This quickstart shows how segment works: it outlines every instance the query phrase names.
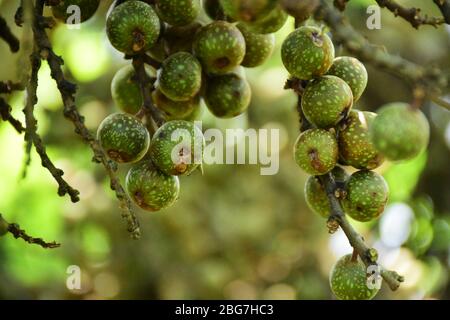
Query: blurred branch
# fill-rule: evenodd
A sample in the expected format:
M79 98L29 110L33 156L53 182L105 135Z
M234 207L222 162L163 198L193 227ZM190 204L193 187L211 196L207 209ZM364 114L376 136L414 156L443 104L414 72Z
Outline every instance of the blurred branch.
M141 55L133 57L133 66L135 70L138 83L139 83L143 97L143 105L141 110L147 117L147 121L153 120L158 127L164 124L165 120L162 112L154 106L152 99L151 93L153 90L153 83L152 79L148 75L145 69L145 64L148 59L145 55Z
M449 102L443 98L438 96L432 96L431 99L434 103L440 106L449 110L450 110L450 102Z
M11 233L16 239L20 238L30 244L36 244L44 248L49 249L57 248L61 246L59 243L54 242L47 242L40 238L35 238L28 235L25 230L20 229L20 225L13 223L9 223L3 218L0 213L0 237L7 233Z
M62 97L64 108L64 116L74 124L76 133L90 146L94 154L94 161L103 164L109 176L111 189L115 191L116 196L120 202L120 206L123 212L122 217L127 221L128 229L134 239L140 238L139 222L136 215L132 209L132 205L130 200L121 184L119 179L116 174L117 166L113 161L109 160L102 150L98 142L84 124L84 118L79 112L76 107L75 102L76 85L66 80L62 68L63 62L62 58L56 55L53 51L50 41L43 25L39 23L34 23L33 30L37 51L40 55L41 59L47 60L51 71L51 76L55 81ZM35 21L42 21L42 17L44 0L37 0L34 15Z
M391 73L404 79L413 85L423 87L427 94L435 95L436 94L440 95L443 89L447 88L448 84L448 75L444 74L439 68L431 67L426 68L395 55L391 55L381 48L368 42L364 37L353 28L339 11L328 4L326 0L321 0L321 4L316 11L315 16L316 20L323 20L331 29L333 33L335 41L339 42L351 53L363 61L371 63Z
M0 93L10 94L11 93L14 91L20 91L25 89L23 84L9 81L5 82L0 81Z
M450 1L448 0L433 0L440 10L447 24L450 24Z
M18 52L20 48L20 43L16 36L12 33L4 18L0 16L0 38L2 38L9 46L11 51L14 52Z
M392 12L395 16L399 16L410 23L413 27L417 29L420 25L431 25L436 27L447 22L441 17L429 17L426 15L421 15L421 9L413 7L407 8L399 4L393 0L375 0L381 8L386 8ZM434 2L438 1L440 0L436 0Z
M0 117L1 117L3 121L8 121L15 129L18 133L21 133L25 131L25 130L21 122L13 117L11 113L12 108L11 107L4 99L0 97Z

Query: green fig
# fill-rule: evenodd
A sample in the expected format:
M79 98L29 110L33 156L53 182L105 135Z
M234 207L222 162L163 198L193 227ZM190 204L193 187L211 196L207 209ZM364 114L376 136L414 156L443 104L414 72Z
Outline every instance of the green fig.
M237 26L241 32L244 37L246 45L246 52L243 60L241 64L242 66L251 68L259 66L263 64L266 60L270 58L275 46L275 36L272 34L258 34L251 31L243 24L238 24Z
M340 258L333 267L330 273L330 279L329 279L331 288L336 297L341 300L372 300L379 290L375 287L371 289L368 284L367 269L365 265L359 257L352 257L351 253Z
M292 32L283 42L281 52L283 64L291 75L302 80L308 80L325 74L330 68L333 62L335 52L333 44L328 35L322 30L316 27L308 26L303 26Z
M156 9L161 19L171 25L176 26L183 26L189 24L195 20L199 15L201 6L199 0L155 0L156 5Z
M173 101L168 98L157 88L152 95L154 103L158 109L162 110L166 115L165 119L168 121L175 120L186 120L191 119L192 115L200 108L200 98L198 95L187 101Z
M392 161L407 160L415 157L425 150L429 142L430 130L428 121L421 111L413 108L409 105L405 103L398 102L387 104L378 111L378 115L371 127L370 134L371 139L376 148L387 158Z
M97 136L99 143L109 158L119 163L129 163L136 162L143 158L149 147L150 141L150 137L149 133L141 121L132 115L120 113L116 113L109 116L103 120L98 129Z
M126 189L131 199L142 209L148 211L158 211L173 205L178 198L180 190L179 179L175 176L167 175L158 170L149 160L144 160L132 166L127 175L126 180Z
M328 72L329 75L333 75L339 77L347 83L351 89L353 94L353 99L355 103L361 96L366 88L368 79L368 75L365 66L357 59L352 57L342 56L334 59L333 64Z
M307 85L302 97L301 105L305 116L308 121L320 128L327 128L335 126L340 121L345 118L352 107L353 103L352 93L350 87L340 78L333 76L323 76L313 80Z
M361 170L352 174L346 185L346 196L342 203L345 213L357 221L366 222L374 219L380 216L383 212L386 204L388 200L389 192L388 186L384 178L380 175L372 171Z
M321 129L310 129L300 133L294 146L294 158L299 167L309 174L314 175L322 175L331 171L336 165L338 158L338 147L336 139L334 135L328 131Z

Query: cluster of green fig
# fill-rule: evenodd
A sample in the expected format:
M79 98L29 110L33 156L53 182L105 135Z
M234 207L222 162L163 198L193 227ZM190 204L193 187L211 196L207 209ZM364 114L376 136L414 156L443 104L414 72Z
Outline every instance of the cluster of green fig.
M152 102L162 113L166 121L151 138L144 124L136 116L144 103L140 85L136 80L136 73L132 65L128 65L119 70L113 78L111 89L113 99L122 112L111 115L105 119L98 129L98 139L105 153L113 160L119 163L134 163L127 176L126 187L129 194L136 204L145 210L154 211L168 207L177 199L179 192L178 175L190 175L201 164L204 141L202 133L192 122L201 117L202 99L213 115L222 118L231 118L245 112L250 103L251 91L241 67L257 67L268 59L274 48L274 32L283 26L288 17L275 1L258 0L265 5L251 14L251 18L241 16L238 1L204 1L203 6L210 18L206 24L200 17L202 5L199 0L162 0L148 1L128 0L116 2L107 19L106 31L112 46L128 56L146 54L161 65L157 70L149 66L145 69L149 77L156 79L151 95ZM173 136L178 129L180 133L174 143ZM192 141L185 144L179 141Z
M202 3L198 0L163 0L147 1L129 0L120 2L111 12L107 21L107 34L112 45L118 50L128 55L145 53L161 64L161 68L157 72L150 70L157 79L156 88L152 93L154 105L166 114L166 120L181 119L190 121L198 119L201 115L202 100L214 116L222 118L231 118L239 115L247 110L251 99L251 90L241 67L255 67L264 63L271 55L274 48L275 40L273 33L282 27L286 21L288 15L279 6L278 1L268 0L249 1L206 0ZM132 68L125 68L117 74L112 94L119 98L118 106L125 112L136 113L140 107L132 98L138 101L141 99L137 88L128 88L134 85L129 81L133 76ZM209 17L202 16L202 6ZM248 2L244 8L254 8L242 10L241 5Z
M331 40L324 30L311 26L299 27L287 37L282 46L282 59L286 68L293 77L301 80L306 84L301 98L302 111L311 128L302 132L298 137L294 147L294 158L299 167L311 175L305 184L305 198L310 209L326 219L331 215L331 208L327 193L318 176L331 173L338 186L344 187L339 200L346 214L357 221L368 222L380 216L388 200L388 187L383 177L372 170L380 166L384 160L398 161L413 158L427 147L429 136L429 125L422 112L405 103L391 103L381 108L377 114L353 109L353 105L361 96L367 85L368 76L364 65L356 58L344 56L335 58L335 50ZM331 288L339 299L370 299L375 295L365 286L366 278L365 268L362 262L357 259L350 259L346 256L340 259L331 272ZM358 170L349 176L341 166L351 166Z

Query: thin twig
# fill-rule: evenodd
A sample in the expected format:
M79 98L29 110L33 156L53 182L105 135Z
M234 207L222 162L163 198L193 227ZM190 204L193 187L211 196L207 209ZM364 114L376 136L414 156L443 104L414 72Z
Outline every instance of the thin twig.
M76 106L75 101L76 85L66 80L62 68L63 62L62 58L56 55L53 51L50 41L46 32L42 25L36 24L34 31L34 38L42 58L47 60L51 71L51 76L55 81L62 97L64 109L64 116L73 123L76 132L90 147L94 154L94 161L102 164L105 168L109 176L111 189L115 191L116 196L120 202L120 206L122 210L122 217L127 221L128 229L134 239L140 238L140 230L138 218L133 210L131 201L124 190L116 173L117 169L117 164L108 159L95 138L84 124L84 118L79 112ZM36 11L37 19L42 16L42 11ZM43 5L43 0L36 0L37 5Z
M36 238L28 235L25 230L21 229L19 225L15 223L9 223L3 218L1 214L0 215L0 225L4 227L6 227L7 232L11 233L16 239L20 238L30 244L36 244L46 249L52 249L57 248L61 246L61 244L54 242L56 241L51 242L47 242L45 241L41 238Z
M19 134L24 132L25 130L21 122L13 117L11 113L12 108L11 107L4 99L0 97L0 116L3 121L8 121L14 128Z
M151 79L146 72L145 67L145 55L140 55L133 58L133 66L135 70L137 79L139 83L143 97L143 104L142 109L148 120L153 120L159 128L165 121L164 117L162 112L154 106L152 99L151 93L153 90L153 83Z
M20 43L16 36L12 33L6 22L4 18L0 16L0 38L4 40L9 46L11 51L14 52L18 52L20 48Z
M392 12L396 16L398 16L409 22L416 30L420 26L426 25L430 25L436 27L447 22L441 17L430 17L426 15L421 15L421 9L413 7L407 8L399 4L393 0L375 0L381 8L386 8Z

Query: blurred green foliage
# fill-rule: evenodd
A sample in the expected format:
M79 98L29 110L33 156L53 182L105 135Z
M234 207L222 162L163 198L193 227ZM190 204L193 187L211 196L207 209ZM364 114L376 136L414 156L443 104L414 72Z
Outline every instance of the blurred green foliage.
M42 168L35 152L25 180L21 178L25 160L23 138L5 123L0 122L0 211L8 221L17 222L31 234L63 243L60 249L48 251L8 236L0 239L0 298L57 298L80 299L115 298L146 298L309 299L332 299L328 283L328 271L339 256L350 251L347 240L339 232L330 238L323 220L308 210L304 201L303 188L306 177L292 160L291 150L298 131L295 95L282 89L288 74L281 65L280 43L293 28L291 20L277 34L277 49L266 66L246 71L254 93L249 114L230 120L217 120L205 111L203 127L234 128L280 128L280 172L274 176L260 176L258 166L238 165L206 165L204 177L199 174L181 178L181 197L174 207L155 214L139 212L143 236L139 242L129 238L108 181L101 167L91 162L92 154L73 132L72 125L63 118L59 94L49 75L49 68L44 64L40 73L37 113L40 134L44 137L50 156L66 173L64 178L81 191L81 202L73 205L67 198L59 198L56 193L57 188L49 173ZM390 211L394 231L406 230L407 239L393 248L380 230L379 222L364 224L355 222L355 227L379 250L382 264L405 275L406 281L395 294L385 287L376 298L450 298L449 275L450 254L449 155L449 113L432 104L428 104L423 108L433 125L429 151L406 163L388 163L379 169L389 183L392 204L403 203L413 210L414 216L410 223L395 224L397 211ZM56 51L64 57L66 74L80 85L76 101L93 133L104 116L117 111L110 97L110 83L115 71L127 62L108 44L104 31L105 15L109 1L104 1L100 12L77 31L59 25L51 34ZM448 69L450 41L449 29L425 27L417 31L388 12L382 11L383 29L371 31L364 28L366 6L375 1L350 1L347 13L353 24L372 41L421 64L435 63ZM369 75L369 86L356 108L374 111L385 102L411 100L410 91L402 81L367 64ZM6 45L0 41L1 65L0 80L15 79L22 66L18 57L10 54ZM82 272L82 289L73 291L66 288L67 267L78 265ZM15 94L8 97L16 116L21 120L24 94ZM0 13L12 23L15 1L0 1ZM421 1L405 1L423 6L428 14L438 14L430 1L428 6ZM122 179L127 171L126 166L120 169ZM337 54L346 54L339 47Z

